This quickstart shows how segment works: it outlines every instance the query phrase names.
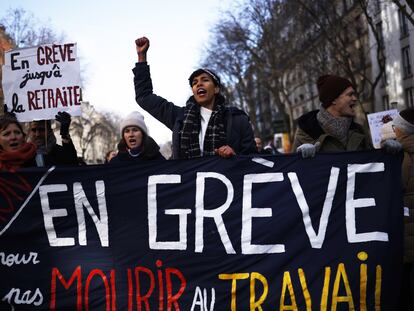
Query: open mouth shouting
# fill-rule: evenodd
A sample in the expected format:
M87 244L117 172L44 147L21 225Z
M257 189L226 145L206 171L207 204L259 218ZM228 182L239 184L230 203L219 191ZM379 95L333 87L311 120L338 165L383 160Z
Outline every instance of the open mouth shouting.
M207 90L203 88L199 88L197 91L197 95L199 96L203 96L207 94Z
M128 144L128 147L129 145L131 149L132 148L138 147L138 144L136 139L135 138L131 138L127 140Z
M19 148L20 147L20 143L17 141L13 141L15 142L10 142L9 147L10 145L10 148L14 150Z
M137 148L141 146L143 138L143 134L141 130L136 126L129 126L124 129L123 137L126 144L129 149Z

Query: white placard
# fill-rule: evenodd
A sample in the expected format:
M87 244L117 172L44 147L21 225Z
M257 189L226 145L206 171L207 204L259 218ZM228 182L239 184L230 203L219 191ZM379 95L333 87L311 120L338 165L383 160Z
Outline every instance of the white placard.
M66 44L56 44L42 45L34 47L11 50L5 53L5 64L2 69L2 82L5 100L9 110L15 113L19 121L24 122L35 120L43 120L54 119L55 115L60 111L65 111L69 113L73 116L81 116L81 85L79 60L77 56L77 47L76 43L68 43Z
M398 114L398 110L397 109L393 109L391 110L383 111L369 114L367 115L372 141L374 148L378 149L382 147L380 147L381 137L381 128L384 124L381 119L388 114L391 118L395 118L393 117Z

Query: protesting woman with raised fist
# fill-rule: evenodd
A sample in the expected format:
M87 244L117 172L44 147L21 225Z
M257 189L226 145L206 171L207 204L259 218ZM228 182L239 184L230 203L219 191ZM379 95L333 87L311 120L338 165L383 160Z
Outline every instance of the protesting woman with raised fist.
M226 158L239 154L244 155L257 153L252 128L246 113L238 108L227 106L224 96L220 93L221 83L219 77L212 70L201 68L193 72L188 79L193 95L187 101L185 107L180 107L153 93L149 67L147 63L147 53L150 43L146 37L141 37L135 41L138 60L133 71L136 96L136 101L140 106L165 125L172 131L172 159L180 158L185 159L216 155Z

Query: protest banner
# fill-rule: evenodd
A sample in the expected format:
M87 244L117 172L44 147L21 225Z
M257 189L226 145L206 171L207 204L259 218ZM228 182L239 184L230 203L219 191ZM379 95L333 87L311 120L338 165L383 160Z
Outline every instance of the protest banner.
M58 111L65 111L69 113L73 116L81 116L81 90L80 69L76 43L68 43L66 44L58 44L42 45L34 47L10 50L5 53L5 63L2 69L2 82L5 99L5 102L8 106L9 111L14 112L20 122L25 122L35 120L44 120L53 119Z
M33 310L184 310L188 311L241 310L395 310L394 305L398 296L402 265L403 207L399 180L401 173L399 157L374 151L316 155L315 159L302 159L297 155L280 155L263 158L239 157L227 160L216 157L189 160L149 161L140 163L72 168L29 169L16 174L0 173L0 310Z
M382 121L382 119L386 116L388 116L392 118L398 114L398 110L396 109L391 109L393 110L379 111L381 112L372 113L367 115L369 125L372 141L374 148L378 149L382 147L380 145L381 141L381 128L385 125Z

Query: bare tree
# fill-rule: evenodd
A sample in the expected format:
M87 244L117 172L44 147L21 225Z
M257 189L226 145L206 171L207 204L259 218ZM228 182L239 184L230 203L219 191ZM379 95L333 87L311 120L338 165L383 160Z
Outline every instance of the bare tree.
M5 28L8 35L12 37L17 47L28 47L43 44L64 42L65 36L63 33L59 34L47 25L43 25L38 22L32 13L26 11L22 8L9 9L0 21L0 22Z
M14 9L9 9L4 16L0 19L0 23L4 29L8 37L10 37L13 42L13 47L28 47L43 44L64 42L66 35L57 33L47 25L40 25L32 13L26 11L22 8L16 8ZM4 100L2 96L0 98L0 113L3 113ZM2 90L0 93L2 95ZM0 88L2 88L1 84Z
M322 74L331 73L345 75L352 81L366 106L361 106L363 112L373 111L375 89L384 73L385 67L384 47L381 33L375 26L371 14L369 0L355 0L352 7L343 7L343 1L320 0L316 1L302 0L295 1L259 0L249 0L239 12L229 12L218 24L214 31L215 37L213 47L207 50L207 61L214 64L219 73L225 75L229 90L236 101L248 111L255 126L264 130L264 134L269 132L278 116L282 118L288 131L293 134L295 127L292 107L306 100L311 102L314 109L318 104L314 88L317 77ZM370 52L372 45L376 50L379 72L373 78ZM377 44L369 44L369 31L373 34ZM271 123L261 127L260 122ZM292 97L299 92L300 98Z
M73 118L74 119L71 126L71 136L78 151L80 151L83 159L89 163L96 163L98 160L103 159L107 151L113 150L118 141L116 124L120 124L116 116L97 112L92 105L87 102L83 102L82 116Z
M385 74L385 56L382 29L378 29L373 21L371 5L373 1L367 0L356 0L351 7L341 6L339 1L330 1L324 0L313 2L302 0L298 0L298 2L314 21L316 27L316 31L330 55L330 62L336 68L338 72L348 77L356 88L357 92L360 96L361 101L366 103L368 107L360 106L365 116L370 111L374 111L375 90L381 79ZM376 61L379 69L374 77L373 73L370 55L371 45L375 49ZM375 40L375 44L370 44L369 39L369 32L371 32Z
M283 104L280 98L279 88L282 75L279 70L282 66L281 55L287 51L280 43L280 34L284 26L278 24L280 28L273 32L267 19L273 12L274 6L281 6L275 1L265 0L267 1L252 1L238 13L229 12L225 20L220 22L214 32L216 37L215 42L208 51L207 61L216 65L221 74L224 74L231 85L228 89L233 93L233 97L249 114L257 134L264 136L272 131L272 124L278 112L288 120L288 116L285 112ZM273 23L273 31L278 27ZM262 133L258 133L260 128ZM279 10L278 14L282 14Z

